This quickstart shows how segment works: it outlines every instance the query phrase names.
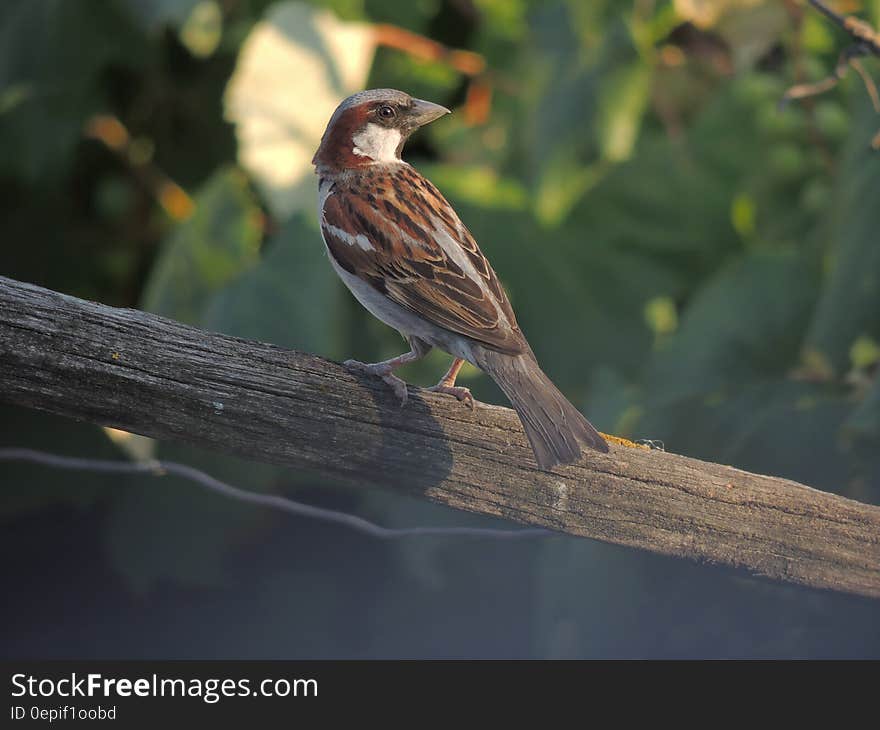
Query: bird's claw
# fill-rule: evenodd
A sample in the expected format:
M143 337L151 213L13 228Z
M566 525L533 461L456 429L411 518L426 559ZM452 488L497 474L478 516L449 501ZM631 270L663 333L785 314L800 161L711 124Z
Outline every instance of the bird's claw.
M408 393L407 384L401 379L391 373L387 373L387 374L379 376L387 383L400 401L400 406L403 407L406 403L408 399Z
M475 408L475 401L469 389L465 387L457 386L451 386L440 383L427 389L428 391L448 394L453 396L466 405L472 412Z
M343 364L346 368L358 371L381 378L392 390L399 399L402 408L406 403L408 398L408 392L406 382L394 375L390 368L383 363L371 364L364 363L353 359L348 359Z

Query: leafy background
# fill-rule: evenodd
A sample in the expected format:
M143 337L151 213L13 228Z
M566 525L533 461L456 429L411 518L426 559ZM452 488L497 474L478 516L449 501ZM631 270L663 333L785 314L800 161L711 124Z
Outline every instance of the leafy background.
M400 352L400 337L362 312L329 271L317 231L310 157L334 104L359 87L391 86L446 104L457 111L417 135L407 156L447 193L502 276L534 349L557 384L606 432L663 440L671 451L794 479L866 502L880 503L880 154L868 149L880 121L858 76L826 95L778 109L785 88L829 74L847 38L798 1L344 0L317 2L250 0L6 0L0 11L0 273L108 304L140 307L201 326L338 358L378 359ZM566 537L515 543L435 538L386 543L333 526L226 502L172 477L109 477L3 463L0 517L5 591L2 654L12 657L859 657L880 655L878 607L866 600L767 582L744 574ZM385 493L340 489L304 474L133 437L1 405L0 443L105 458L163 457L193 464L237 485L355 513L389 526L500 523ZM388 24L482 56L487 70L473 78L445 61L419 59L389 40ZM415 383L430 383L445 367L436 354L405 373ZM491 383L471 369L463 374L480 399L504 402ZM837 6L880 22L880 2L848 0Z

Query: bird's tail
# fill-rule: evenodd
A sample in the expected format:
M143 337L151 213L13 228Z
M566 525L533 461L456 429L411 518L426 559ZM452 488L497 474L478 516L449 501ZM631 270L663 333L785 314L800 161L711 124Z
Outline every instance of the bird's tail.
M482 349L476 356L476 364L490 375L507 396L519 416L539 466L546 469L561 463L571 463L579 460L583 445L604 453L610 449L603 437L565 397L544 373L531 353L515 356Z

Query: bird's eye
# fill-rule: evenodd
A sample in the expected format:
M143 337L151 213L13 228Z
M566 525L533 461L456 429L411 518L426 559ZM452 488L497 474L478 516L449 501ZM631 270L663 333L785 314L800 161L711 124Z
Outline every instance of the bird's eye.
M393 119L396 115L396 111L392 106L386 105L382 105L377 109L377 113L380 118L387 120Z

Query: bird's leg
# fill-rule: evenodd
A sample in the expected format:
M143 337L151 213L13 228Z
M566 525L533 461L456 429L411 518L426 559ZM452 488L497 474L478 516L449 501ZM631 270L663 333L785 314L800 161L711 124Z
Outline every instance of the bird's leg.
M391 388L401 401L401 407L406 403L408 395L406 382L394 375L393 371L399 367L420 360L428 351L413 345L411 351L385 361L369 364L354 360L347 360L343 363L345 367L361 371L382 378Z
M455 381L459 372L465 361L460 358L455 358L444 377L434 386L427 389L433 392L437 392L452 395L465 404L472 410L475 408L474 399L469 389L465 387L455 386Z

